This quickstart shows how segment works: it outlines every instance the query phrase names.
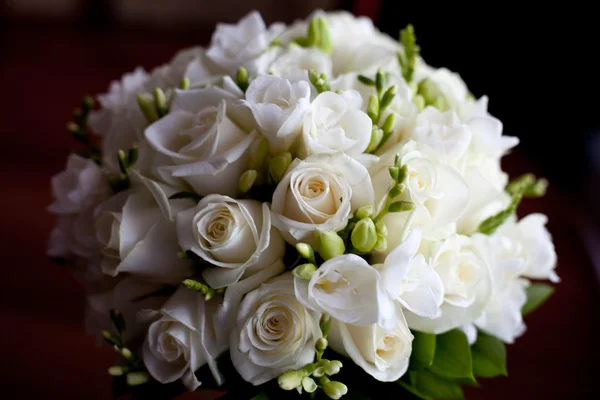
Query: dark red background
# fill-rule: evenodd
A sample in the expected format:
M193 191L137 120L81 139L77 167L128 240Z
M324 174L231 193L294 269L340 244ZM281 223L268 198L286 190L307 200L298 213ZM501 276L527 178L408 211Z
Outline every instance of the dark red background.
M93 339L83 334L83 293L69 271L49 263L44 253L53 218L44 209L51 202L49 181L51 176L63 169L68 152L76 146L64 129L73 108L85 93L96 94L106 90L110 81L139 65L150 68L166 61L181 47L207 42L208 29L193 35L155 33L120 30L108 32L88 31L55 25L8 23L3 28L1 39L0 109L2 190L1 194L3 272L0 282L0 315L1 327L0 392L3 398L111 399L111 381L105 371L114 359L112 350L108 346L96 347ZM509 378L484 380L482 389L467 389L467 399L532 399L595 398L599 393L596 385L598 354L598 281L590 251L597 252L600 242L589 220L587 211L574 197L551 188L547 197L541 200L526 200L520 210L521 214L537 211L550 215L549 228L554 236L559 258L558 274L563 278L554 296L537 312L527 317L528 333L507 349ZM529 164L527 155L518 151L505 160L504 167L513 175L536 170L537 166ZM200 398L197 394L184 397Z

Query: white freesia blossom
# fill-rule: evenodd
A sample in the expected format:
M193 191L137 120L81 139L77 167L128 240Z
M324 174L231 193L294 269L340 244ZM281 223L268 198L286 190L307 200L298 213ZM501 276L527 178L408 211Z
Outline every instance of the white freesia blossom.
M168 179L182 178L201 195L216 193L235 195L239 178L248 166L248 149L257 136L255 132L247 133L230 118L228 102L237 100L236 96L229 91L216 87L211 88L177 92L170 113L147 128L144 135L156 151L170 158L172 165L162 167L158 170Z
M189 391L195 390L201 385L194 373L202 366L208 364L217 382L222 382L223 378L216 367L216 358L226 349L226 345L220 344L218 338L227 333L221 330L220 326L214 324L210 316L216 312L217 302L206 302L201 294L182 287L173 295L163 307L158 310L141 311L140 319L145 320L153 319L148 331L143 347L143 360L146 367L153 378L162 383L170 383L180 379Z
M334 320L328 338L331 347L337 352L348 357L365 371L379 381L386 382L396 381L406 373L409 364L412 347L413 336L408 327L400 307L396 306L395 311L396 315L395 324L392 329L385 330L376 324L368 326L358 326L339 322Z
M406 316L409 326L413 329L430 333L439 334L472 322L479 317L489 302L491 294L491 285L490 268L487 258L482 255L480 247L474 245L471 238L459 235L452 235L448 239L434 244L431 250L431 264L442 281L444 289L444 300L441 306L441 314L435 318L424 318L407 310Z
M415 226L421 226L424 238L435 240L445 237L455 232L457 220L461 217L469 203L469 188L458 170L452 166L439 162L435 155L428 146L420 146L412 140L405 144L389 150L386 154L382 155L379 163L370 169L373 180L376 200L379 204L384 201L390 186L392 182L388 170L394 162L395 157L398 153L401 158L401 165L406 166L408 172L405 183L406 189L398 200L412 201L415 205L415 212L390 213L385 216L384 220L388 228L388 248L392 249L398 246L402 239L402 232Z
M110 188L108 180L99 166L91 160L82 157L74 154L69 156L66 169L52 178L52 193L55 201L49 206L48 210L54 214L63 215L70 215L77 214L87 209L94 207L106 199L110 193Z
M251 111L262 134L268 139L271 152L275 154L288 150L302 130L302 123L310 103L310 85L307 81L291 82L286 79L268 75L263 75L252 81L246 92L246 98L243 102Z
M332 258L321 265L313 275L310 281L297 277L293 278L297 298L308 308L330 315L340 322L361 326L366 326L377 323L384 329L392 329L395 324L395 318L394 307L381 279L379 272L362 258L353 254L347 254Z
M507 237L498 233L491 236L486 236L479 234L475 235L473 239L480 252L486 259L491 271L491 296L489 304L485 307L482 314L474 323L481 330L498 338L506 343L513 343L515 339L523 334L526 328L522 316L521 310L527 299L525 288L530 285L528 280L520 278L525 268L525 259L521 257L521 244L513 241Z
M522 275L528 278L537 279L547 279L555 283L561 282L555 271L557 261L557 257L551 234L546 227L548 217L542 214L537 213L528 215L517 222L510 220L499 228L498 234L509 237L515 243L520 244L520 254L525 260L525 267Z
M297 159L293 161L284 177L279 183L274 193L271 207L272 215L272 222L282 233L287 242L293 244L303 241L313 242L312 233L316 231L340 230L344 228L351 213L361 206L374 203L373 190L368 172L365 167L353 159L342 153L311 156L304 160Z
M364 159L363 154L370 142L372 122L366 113L362 109L362 98L357 91L345 91L341 95L328 91L318 95L312 103L309 112L305 118L303 126L303 144L299 152L300 157L305 157L312 154L316 154L342 152L360 161Z
M318 313L305 308L294 296L294 286L292 274L288 272L263 284L253 291L247 294L240 306L235 329L231 333L230 351L233 364L240 375L247 381L255 385L259 385L277 377L289 369L298 369L313 361L316 341L321 337Z
M332 75L332 71L331 60L327 54L317 48L306 48L295 45L291 45L277 58L269 68L269 73L286 78L294 80L308 80L308 76L307 72L312 69L320 74L324 72L328 77Z
M259 12L253 11L246 15L236 24L218 24L212 36L210 46L207 50L206 54L209 59L226 73L230 75L235 74L238 68L243 66L253 73L264 72L271 55L266 53L277 48L269 48L271 43L284 29L283 24L275 24L267 28Z
M173 190L141 176L133 170L130 174L136 183L131 189L113 196L96 210L95 228L98 240L102 247L102 258L101 268L104 273L113 276L121 273L125 273L159 282L177 283L190 274L191 268L190 260L183 260L176 256L180 248L177 242L174 218L176 212L189 204L189 200L180 200L169 204L168 196Z
M270 265L284 257L285 243L278 231L271 224L271 217L268 205L254 200L237 200L221 195L209 195L201 200L196 206L183 211L177 215L177 235L181 249L190 250L213 266L203 271L203 277L214 289L229 286L238 281L247 270L255 271Z
M417 254L421 241L421 233L420 228L414 228L403 243L394 249L386 256L383 265L374 265L380 272L383 285L391 297L399 302L403 307L417 315L428 318L436 318L441 314L440 307L444 300L444 289L442 281L433 267L428 264L423 254Z

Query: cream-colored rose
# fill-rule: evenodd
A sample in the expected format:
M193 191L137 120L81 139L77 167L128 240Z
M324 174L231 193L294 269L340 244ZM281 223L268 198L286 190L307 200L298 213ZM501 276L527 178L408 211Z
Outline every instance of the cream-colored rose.
M212 316L216 311L218 305L215 301L206 302L200 293L182 287L171 297L163 307L158 310L142 311L139 316L140 320L152 320L143 347L143 361L150 374L159 382L164 384L174 382L180 379L189 391L195 390L201 385L194 373L202 366L208 364L217 382L222 383L223 379L216 366L216 358L228 348L219 338L227 334L219 325L213 323Z
M180 91L176 93L169 114L154 123L146 129L145 134L147 140L156 151L169 159L170 163L158 169L163 178L167 181L182 177L200 195L216 193L235 196L239 178L247 168L249 147L258 136L256 132L248 133L231 119L236 108L230 104L240 99L236 94L218 87L211 87L206 89Z
M253 272L282 259L285 251L284 241L279 233L271 224L271 216L268 205L254 200L236 200L226 196L211 195L202 199L196 206L183 211L177 215L177 236L180 246L185 250L190 250L212 265L203 271L203 278L214 288L230 286L239 280L246 271Z
M345 227L350 214L361 206L367 204L373 204L373 190L368 172L359 162L342 153L311 156L304 160L298 160L293 161L284 177L279 183L273 195L272 208L272 223L278 228L289 243L293 244L303 241L313 242L312 232L317 231L341 230Z
M321 336L318 313L305 308L295 297L292 273L286 273L265 283L246 295L239 308L236 326L231 335L230 352L233 365L243 378L254 385L260 385L280 375L289 369L297 369L314 360L315 343Z
M177 253L180 249L177 239L174 217L177 212L190 205L191 200L178 200L170 202L167 197L175 191L164 184L160 184L143 177L136 170L130 170L129 174L132 181L132 188L113 196L96 210L95 230L102 254L101 268L104 273L113 276L124 273L162 283L178 283L191 273L191 262L178 257Z
M391 382L400 379L407 371L412 350L412 342L414 338L408 327L400 307L398 304L395 309L396 313L395 324L392 329L385 330L376 324L368 326L358 326L339 322L334 320L328 338L331 348L337 352L348 357L365 371L376 379L383 382Z

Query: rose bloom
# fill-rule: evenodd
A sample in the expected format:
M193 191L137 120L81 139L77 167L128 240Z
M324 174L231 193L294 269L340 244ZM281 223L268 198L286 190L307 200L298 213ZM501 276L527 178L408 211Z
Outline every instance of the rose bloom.
M259 385L277 377L289 369L297 369L314 360L315 343L321 336L319 325L320 314L305 308L295 297L292 273L286 273L263 284L255 290L247 294L240 306L236 326L231 335L230 351L233 364L243 379L255 385Z
M304 241L313 242L312 232L318 231L340 230L344 228L351 213L364 204L373 204L373 190L368 172L359 162L342 153L311 156L304 160L294 160L288 169L287 173L279 183L274 193L271 207L272 215L272 222L282 233L287 242L293 244Z

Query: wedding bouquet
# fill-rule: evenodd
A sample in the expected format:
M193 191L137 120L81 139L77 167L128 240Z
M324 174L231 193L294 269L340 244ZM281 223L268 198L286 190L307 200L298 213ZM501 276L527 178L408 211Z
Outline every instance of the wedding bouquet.
M412 26L404 28L398 41L378 31L369 19L319 10L305 20L267 26L256 11L234 24L218 24L209 46L182 50L167 64L148 72L140 68L111 84L109 92L98 96L99 107L87 96L67 127L83 148L68 158L66 169L52 179L54 201L48 209L58 217L47 252L55 260L70 265L87 290L85 328L113 345L120 360L109 370L116 384L134 391L149 386L155 395L163 388L222 388L241 399L315 395L334 399L395 393L424 398L462 398L461 384L476 385L477 379L507 374L505 347L525 332L523 315L540 305L552 292L552 286L531 280L560 281L555 271L557 258L545 215L531 214L519 220L515 212L523 198L543 196L547 182L529 174L510 180L501 167L501 158L519 143L517 138L503 135L503 124L487 112L488 97L475 98L457 73L424 63Z

